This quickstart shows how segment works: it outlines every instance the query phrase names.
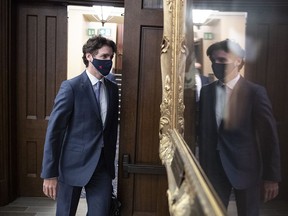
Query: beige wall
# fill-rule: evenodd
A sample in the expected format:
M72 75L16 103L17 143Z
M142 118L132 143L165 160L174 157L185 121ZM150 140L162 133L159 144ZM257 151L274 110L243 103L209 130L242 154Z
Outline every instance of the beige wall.
M206 51L209 46L214 43L228 38L233 40L240 44L241 47L245 48L245 40L246 18L246 13L229 13L221 12L217 15L214 15L215 20L209 24L205 26L201 26L199 30L197 27L194 27L194 30L196 38L203 38L205 32L209 32L213 33L214 39L212 40L203 40L203 64L202 66L204 75L208 75L208 74L212 73L211 64L210 60L206 55Z
M234 40L240 44L244 49L245 45L246 13L240 13L220 12L216 15L213 15L214 21L204 26L199 27L201 28L194 27L195 37L198 38L203 38L204 32L211 32L214 36L213 40L203 40L203 64L202 66L204 74L205 75L212 73L210 60L206 57L206 50L212 43L229 38ZM68 68L67 77L71 78L80 74L85 68L82 59L82 45L90 38L87 34L87 29L91 28L95 29L96 34L98 29L102 27L102 23L93 21L93 22L86 20L84 14L92 14L92 7L87 7L69 6L68 9ZM111 28L111 37L108 37L116 42L117 28L117 23L105 23L105 27Z
M87 33L87 29L90 28L95 29L95 33L97 33L98 28L102 28L102 24L99 22L91 22L86 19L85 18L84 14L91 14L91 7L83 7L69 6L68 9L68 66L67 79L77 76L85 70L85 66L82 60L82 47L89 38ZM110 28L111 30L111 37L108 37L116 42L117 28L117 23L105 23L105 27Z

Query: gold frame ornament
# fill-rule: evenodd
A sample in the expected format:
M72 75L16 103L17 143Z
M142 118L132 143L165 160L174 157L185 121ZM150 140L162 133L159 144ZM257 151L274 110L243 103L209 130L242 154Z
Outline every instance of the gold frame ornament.
M201 216L205 215L214 216L226 215L226 211L201 168L198 162L186 143L183 138L184 132L184 104L183 100L184 88L185 67L191 56L192 51L187 48L192 47L189 43L189 36L193 35L193 29L189 28L189 20L186 12L191 9L191 0L187 6L186 0L163 0L163 8L164 22L163 37L161 49L161 63L162 85L162 102L160 106L161 115L159 133L160 140L159 155L167 171L168 187L167 191L169 208L170 215L176 216L197 215ZM190 68L188 64L186 68Z

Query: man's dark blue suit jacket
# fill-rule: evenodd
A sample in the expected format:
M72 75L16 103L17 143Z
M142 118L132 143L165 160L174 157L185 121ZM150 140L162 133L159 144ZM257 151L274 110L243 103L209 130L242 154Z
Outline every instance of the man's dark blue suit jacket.
M104 126L102 123L92 85L86 73L84 71L82 74L70 80L67 80L62 83L59 91L55 99L54 107L50 116L46 136L44 150L44 154L41 177L46 178L58 177L59 180L73 186L83 186L87 184L91 177L97 165L102 149L101 143L104 143L104 152L107 169L111 176L111 178L115 178L115 170L114 163L117 138L118 116L118 88L116 84L104 78L107 94L107 114Z
M232 91L229 103L229 116L227 121L221 123L219 127L217 125L215 111L217 81L202 87L200 99L199 140L199 158L202 167L209 178L213 178L219 166L223 166L225 172L233 187L237 189L244 189L256 184L260 179L274 181L280 181L280 157L278 139L275 120L272 114L272 108L265 89L261 86L248 81L241 77ZM221 163L217 163L220 155Z

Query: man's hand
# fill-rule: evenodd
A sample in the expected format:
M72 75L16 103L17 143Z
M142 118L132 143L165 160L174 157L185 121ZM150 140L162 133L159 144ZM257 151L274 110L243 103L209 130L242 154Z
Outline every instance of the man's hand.
M266 202L273 199L278 195L279 189L278 182L268 181L264 181L263 184L263 194L264 202Z
M56 199L57 189L57 185L58 181L56 177L55 178L45 179L44 178L43 185L43 191L46 196L55 200Z

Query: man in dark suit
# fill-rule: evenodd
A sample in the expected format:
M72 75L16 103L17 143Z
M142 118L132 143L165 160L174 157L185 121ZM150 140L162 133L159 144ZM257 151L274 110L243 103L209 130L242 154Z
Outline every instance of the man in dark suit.
M195 115L195 130L197 135L199 132L199 106L200 92L202 87L210 83L210 81L209 77L205 76L201 73L200 73L202 65L200 63L196 62L195 65L195 93L195 111L194 109ZM195 136L196 140L195 141L196 147L195 145L195 150L194 152L197 159L199 158L199 151L198 142L198 138L199 137Z
M112 180L115 176L115 169L114 165L117 137L118 115L118 88L116 84L105 78L111 70L113 56L116 51L116 46L114 42L101 36L97 36L89 39L83 47L83 59L86 69L83 73L76 77L63 82L56 97L53 109L49 119L45 142L41 176L44 180L43 187L43 191L45 195L57 200L57 206L56 215L62 216L75 215L80 197L82 187L85 187L88 210L87 215L108 215L112 193Z
M270 200L277 196L278 192L278 183L280 180L280 157L278 139L275 120L272 114L272 108L265 89L261 86L248 81L241 76L239 72L244 63L244 50L236 43L228 39L223 41L213 44L207 49L207 53L212 63L212 67L214 74L218 80L208 85L202 87L200 97L200 107L199 152L200 162L202 167L223 203L227 208L232 188L235 194L238 216L259 216L260 194L262 188L264 201Z
M196 102L198 102L200 97L200 89L201 91L202 86L206 85L210 83L209 77L205 76L202 74L200 72L202 65L200 63L196 62L195 65L195 78L196 90L195 95L196 95L195 99L196 97Z

